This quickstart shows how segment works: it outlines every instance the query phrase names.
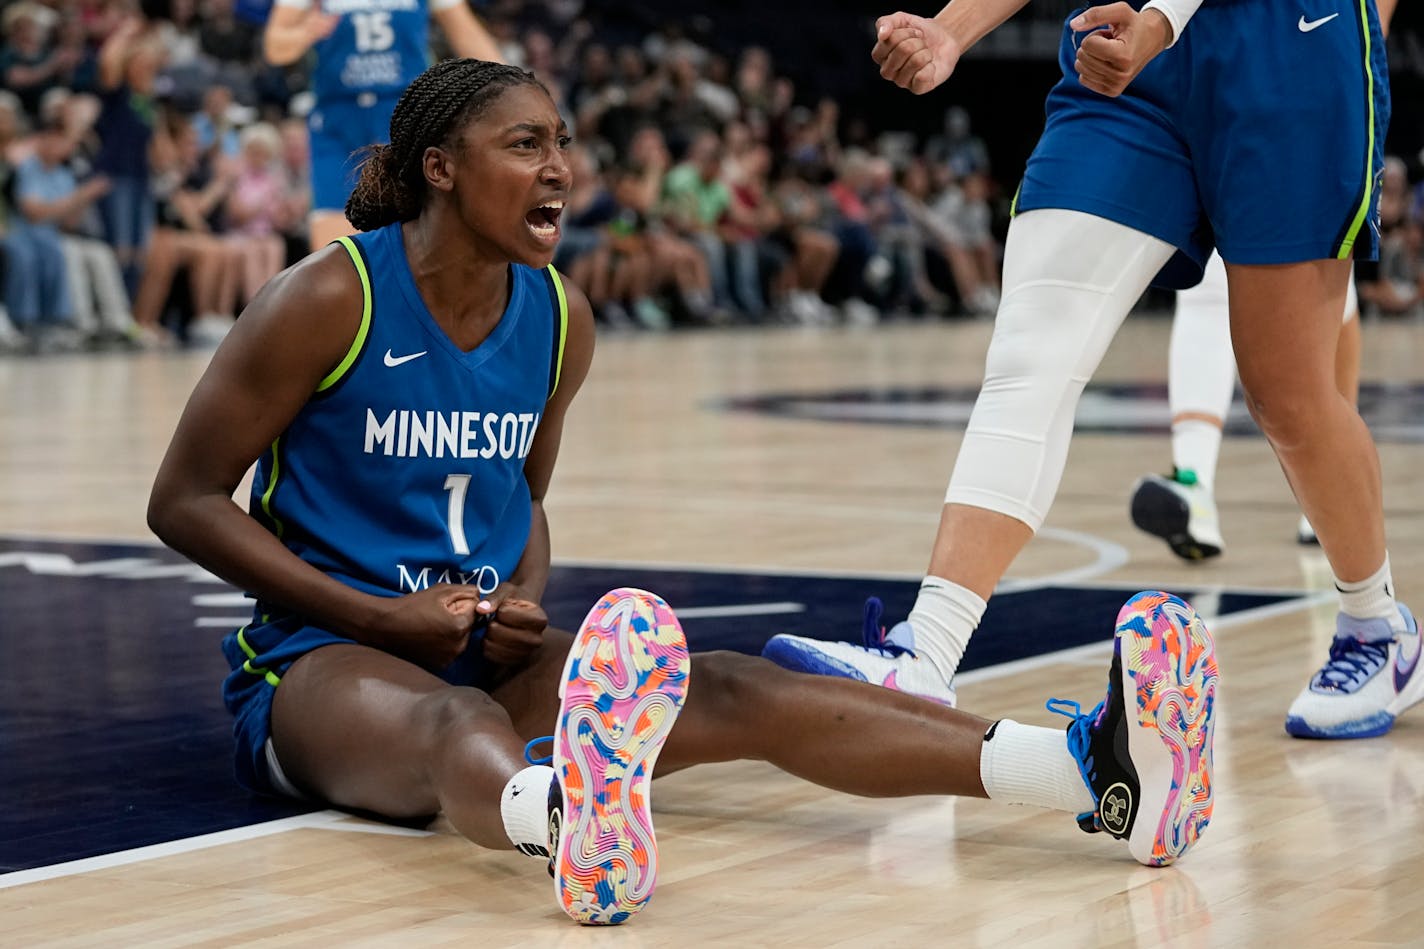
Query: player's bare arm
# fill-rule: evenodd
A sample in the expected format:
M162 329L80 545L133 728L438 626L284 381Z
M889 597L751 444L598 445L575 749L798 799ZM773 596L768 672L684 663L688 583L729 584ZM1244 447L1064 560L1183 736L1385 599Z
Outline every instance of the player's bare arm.
M162 540L210 570L263 599L299 612L361 642L381 646L427 666L449 661L462 650L473 619L474 594L461 588L445 587L394 600L364 594L303 562L233 501L232 496L247 469L286 427L348 350L357 333L362 306L361 288L344 248L335 245L273 279L254 300L216 354L189 401L155 481L148 510L149 525Z

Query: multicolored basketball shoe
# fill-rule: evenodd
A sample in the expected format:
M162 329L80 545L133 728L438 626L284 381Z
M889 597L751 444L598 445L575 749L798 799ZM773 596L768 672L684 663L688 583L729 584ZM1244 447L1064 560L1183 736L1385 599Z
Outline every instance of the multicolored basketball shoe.
M1133 858L1148 866L1166 866L1181 857L1204 833L1213 809L1212 749L1218 672L1213 640L1196 612L1182 600L1165 592L1136 593L1118 614L1107 696L1090 713L1082 714L1079 704L1052 698L1046 707L1073 720L1067 729L1068 744L1097 807L1078 817L1080 828L1126 840Z
M1395 633L1385 618L1360 619L1340 613L1337 617L1336 634L1330 648L1328 660L1290 706L1285 725L1286 731L1294 737L1335 739L1373 737L1389 732L1399 714L1424 699L1424 674L1418 674L1421 644L1417 620L1403 604L1398 605L1407 627L1404 633Z
M1140 479L1134 487L1130 507L1132 521L1139 529L1165 540L1174 553L1184 560L1199 561L1219 556L1224 548L1217 510L1212 493L1198 481L1195 472L1176 468L1171 478L1150 474Z
M651 820L649 787L655 761L684 703L691 661L678 618L660 597L639 589L621 588L606 594L586 617L571 647L560 689L561 705L554 737L553 763L561 799L551 799L550 827L555 894L565 913L584 924L620 924L639 911L651 897L657 874L657 848Z
M914 648L914 631L908 622L901 622L887 631L881 624L883 605L881 600L871 596L864 606L863 645L817 640L784 634L772 637L763 648L762 656L789 670L863 681L910 694L950 707L955 707L957 693L933 663L916 655Z

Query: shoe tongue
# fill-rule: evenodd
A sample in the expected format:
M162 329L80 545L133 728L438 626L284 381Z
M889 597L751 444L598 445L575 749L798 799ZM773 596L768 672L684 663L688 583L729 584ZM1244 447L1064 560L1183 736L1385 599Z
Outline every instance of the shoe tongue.
M902 621L889 629L884 638L884 642L887 647L891 647L908 652L914 653L914 629L908 621Z
M1395 633L1388 619L1380 617L1360 618L1341 613L1337 614L1336 639L1352 639L1362 643L1377 642L1394 639Z

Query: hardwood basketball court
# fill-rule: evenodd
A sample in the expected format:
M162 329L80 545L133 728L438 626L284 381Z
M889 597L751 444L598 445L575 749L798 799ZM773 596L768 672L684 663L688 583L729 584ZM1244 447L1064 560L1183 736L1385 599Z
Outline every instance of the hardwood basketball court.
M860 800L820 790L756 762L698 768L658 781L654 803L663 862L657 894L644 912L616 932L577 928L558 911L541 861L478 849L441 827L415 832L320 811L0 875L0 944L17 946L374 945L586 946L1201 945L1418 944L1424 924L1415 869L1424 855L1424 711L1415 710L1384 738L1331 744L1288 739L1282 727L1286 706L1324 657L1335 615L1328 569L1319 551L1294 544L1296 509L1270 450L1260 435L1226 439L1217 487L1227 551L1216 563L1189 566L1127 522L1127 494L1138 475L1170 466L1166 435L1134 429L1165 421L1166 320L1134 316L1119 336L1083 405L1094 424L1075 439L1062 489L1045 529L1015 565L1005 589L1187 589L1205 615L1234 592L1277 594L1272 604L1233 611L1213 622L1222 669L1214 820L1202 843L1173 869L1146 870L1105 835L1085 836L1065 814L963 799ZM952 422L978 383L991 324L972 322L829 331L769 330L604 338L569 422L548 506L556 563L841 578L868 595L890 579L919 580L962 427ZM143 515L150 480L206 353L0 359L0 540L152 543ZM1388 440L1380 444L1394 575L1404 600L1424 606L1424 324L1364 326L1367 417ZM1051 695L1095 704L1103 691L1113 615L1102 613L1101 642L984 667L961 676L960 704L975 713L1051 725L1042 703ZM65 663L105 663L106 656L66 655L63 662L16 667L37 648L63 653L56 631L84 616L86 597L71 596L48 614L0 612L3 677L34 696L66 696ZM214 653L221 629L185 624L173 629L131 628L133 638L196 637ZM779 631L779 615L750 613L732 622L760 639ZM0 725L0 748L49 726L19 716ZM71 831L105 830L82 805L64 818ZM163 668L127 687L135 693L166 688ZM857 637L860 616L849 606L837 633ZM74 759L73 782L96 780L88 759ZM6 753L3 769L25 769L28 760ZM100 584L69 567L66 582ZM37 802L4 800L12 814ZM200 701L217 704L216 678ZM175 787L171 810L188 806Z

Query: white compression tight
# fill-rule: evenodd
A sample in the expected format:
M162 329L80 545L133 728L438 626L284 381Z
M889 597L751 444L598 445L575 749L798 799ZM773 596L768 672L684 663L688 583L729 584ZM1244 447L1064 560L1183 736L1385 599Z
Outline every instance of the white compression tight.
M1008 515L1038 531L1056 493L1064 469L1079 397L1123 320L1160 268L1171 258L1175 248L1159 239L1100 217L1069 210L1045 209L1019 214L1010 226L1005 251L1002 297L987 358L984 383L971 416L946 495L946 502L982 508Z

